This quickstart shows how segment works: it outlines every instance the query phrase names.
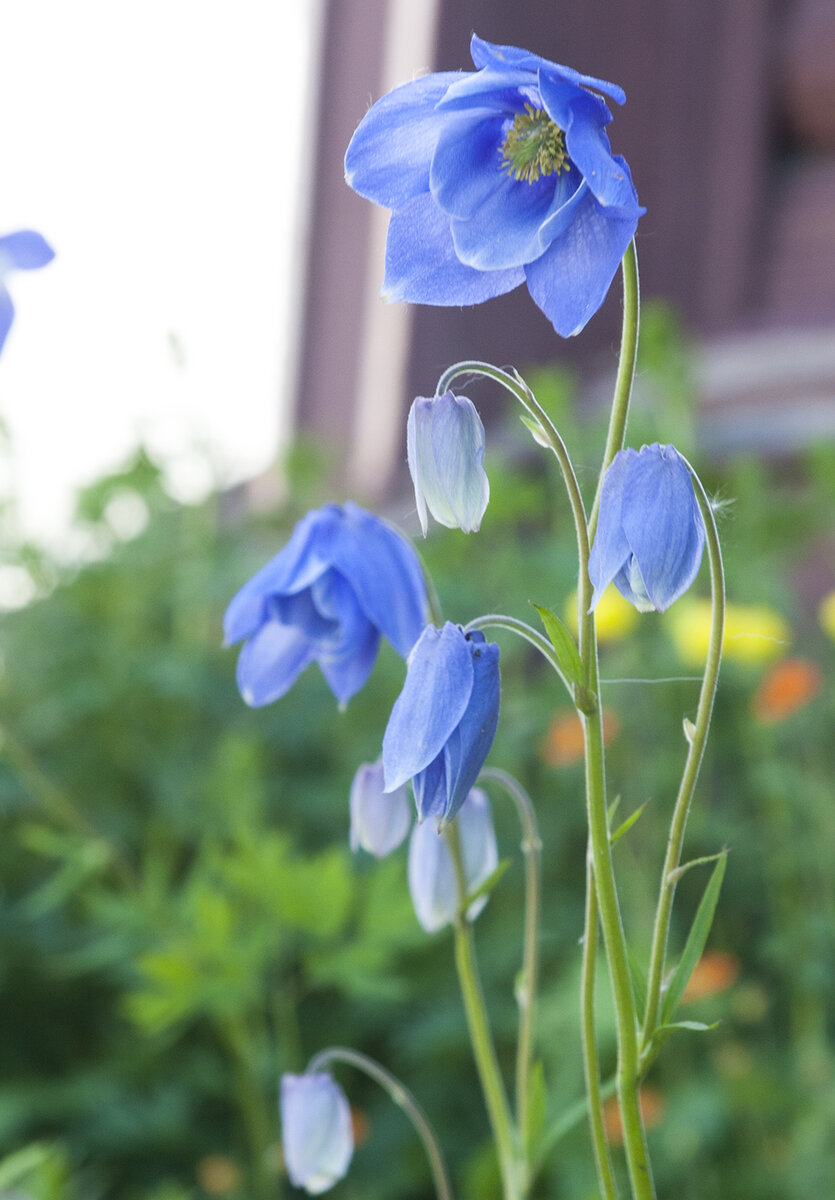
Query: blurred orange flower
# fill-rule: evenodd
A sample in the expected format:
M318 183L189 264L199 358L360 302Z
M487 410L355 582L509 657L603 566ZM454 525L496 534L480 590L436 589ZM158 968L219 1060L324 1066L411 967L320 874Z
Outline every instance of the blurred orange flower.
M546 765L558 767L571 765L583 760L584 744L582 721L575 711L563 711L555 714L547 732L539 746L539 757ZM620 730L620 723L614 711L603 709L603 726L604 744L611 742Z
M217 1196L222 1196L234 1191L239 1187L242 1178L240 1169L234 1161L225 1155L217 1154L210 1154L201 1159L197 1165L196 1172L198 1182L202 1189L210 1195Z
M639 1092L639 1108L645 1126L648 1130L658 1125L662 1118L666 1107L666 1102L661 1092L651 1087L642 1087ZM623 1128L617 1099L614 1095L604 1103L602 1113L605 1136L609 1144L618 1145L623 1144Z
M351 1106L351 1121L355 1148L367 1142L370 1135L370 1122L366 1113L362 1110L354 1106Z
M823 671L815 664L803 658L787 658L776 663L767 670L752 700L752 711L755 717L764 724L774 724L788 717L808 703L819 691L823 682Z
M692 1003L716 994L731 986L738 978L740 967L738 959L732 954L722 951L709 951L700 958L693 971L682 996L682 1003Z

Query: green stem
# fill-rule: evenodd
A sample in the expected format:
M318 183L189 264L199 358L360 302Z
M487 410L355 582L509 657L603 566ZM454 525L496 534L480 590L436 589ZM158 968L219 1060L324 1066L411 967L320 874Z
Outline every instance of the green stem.
M499 628L513 632L535 647L550 664L561 678L573 701L575 695L573 686L563 673L558 657L550 641L541 633L520 619L502 614L486 614L470 621L463 627L465 633L478 629Z
M522 849L525 866L525 908L522 970L516 993L519 1010L519 1027L516 1068L516 1116L521 1146L527 1162L532 1148L529 1123L530 1072L532 1063L535 1024L539 950L539 928L541 885L541 844L534 806L527 792L511 775L497 768L485 768L479 777L483 781L492 780L501 785L513 801L522 827Z
M593 1149L599 1184L604 1200L616 1200L618 1194L602 1116L602 1100L594 1005L594 986L595 982L599 919L590 848L587 858L585 919L583 945L581 996L581 1025L588 1114Z
M257 1200L271 1200L275 1190L275 1176L269 1165L269 1151L276 1135L269 1110L266 1104L263 1090L252 1068L252 1048L249 1032L243 1020L218 1021L216 1026L233 1063L241 1117L250 1151L253 1197Z
M623 297L623 316L620 354L606 444L594 502L589 523L589 533L592 540L596 529L603 478L616 453L623 448L636 363L639 333L640 295L639 277L636 248L633 238L622 261Z
M724 575L720 543L710 502L699 479L690 466L697 500L704 521L710 568L712 603L711 627L707 658L694 725L670 828L667 850L661 877L660 891L654 926L648 978L646 1010L643 1025L641 1045L642 1055L649 1051L658 1021L670 924L677 882L676 870L680 863L685 830L707 739L717 686L722 650L725 609Z
M609 839L601 704L596 704L592 712L580 712L584 727L586 793L592 868L614 1002L618 1043L617 1086L628 1169L634 1200L652 1200L655 1194L638 1100L639 1063L635 1005ZM637 344L639 300L637 266L633 243L623 261L624 305L624 325L621 356L605 453L590 525L593 532L603 476L615 453L623 444ZM578 598L579 650L586 674L586 690L595 697L599 692L597 642L593 614L589 612L592 591L588 573L588 553L580 552Z
M332 1061L342 1062L355 1067L376 1081L385 1090L396 1105L401 1108L411 1122L422 1142L427 1155L438 1200L453 1200L453 1194L447 1166L435 1131L425 1112L412 1093L400 1080L375 1060L360 1052L344 1047L330 1047L317 1053L308 1065L307 1072L312 1073L325 1069Z
M466 914L468 892L457 826L453 821L444 832L453 859L458 893L458 910L454 923L455 961L474 1055L496 1147L503 1184L504 1200L522 1200L527 1189L523 1180L517 1153L517 1139L492 1037L477 965L472 928Z

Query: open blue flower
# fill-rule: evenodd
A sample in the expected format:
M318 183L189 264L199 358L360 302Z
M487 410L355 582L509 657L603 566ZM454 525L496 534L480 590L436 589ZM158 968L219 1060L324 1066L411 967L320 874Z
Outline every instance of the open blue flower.
M610 582L640 611L665 610L690 587L698 571L704 550L705 530L688 466L672 445L654 444L637 451L629 448L617 453L606 473L601 491L598 525L589 561L589 578L595 588L590 611L594 609Z
M375 662L381 633L405 658L418 638L426 620L426 590L419 561L408 542L384 522L351 502L310 511L296 526L288 544L238 592L229 605L223 621L226 645L247 639L238 660L237 679L244 701L253 706L265 705L284 695L309 663L316 661L339 702L343 704L363 686Z
M418 921L427 932L434 932L455 920L459 905L457 878L451 852L443 833L439 833L432 822L422 822L414 827L409 844L408 875L410 892ZM488 797L483 790L473 787L459 810L456 820L467 891L472 895L498 867L498 848ZM467 918L472 922L486 905L488 897L483 895L471 903L467 910Z
M346 1174L353 1154L354 1145L350 1106L343 1090L327 1072L299 1075L285 1074L282 1078L280 1099L284 1156L289 1177L294 1186L304 1188L311 1196L323 1193Z
M5 275L16 270L31 270L40 268L48 264L54 257L54 251L40 234L32 231L21 231L0 237L0 353L3 347L14 317L14 305L5 284Z
M605 128L613 117L599 91L620 104L626 100L621 88L514 47L494 45L473 35L471 53L477 72L437 72L398 87L373 105L356 130L345 156L346 180L360 194L393 212L388 232L384 298L448 306L477 304L526 283L533 299L563 337L578 333L601 305L642 213L626 162L612 153Z
M405 685L393 708L383 740L383 761L386 791L390 792L412 779L419 820L434 816L442 829L457 813L474 784L492 744L498 720L500 698L499 649L478 631L465 635L461 627L447 622L441 629L428 625L409 656Z
M478 530L489 499L489 484L483 465L485 438L484 428L475 406L465 397L458 397L449 391L440 396L431 398L417 397L412 405L407 422L407 449L408 463L414 486L418 516L425 536L428 528L427 508L438 522L450 528L458 527L467 533Z

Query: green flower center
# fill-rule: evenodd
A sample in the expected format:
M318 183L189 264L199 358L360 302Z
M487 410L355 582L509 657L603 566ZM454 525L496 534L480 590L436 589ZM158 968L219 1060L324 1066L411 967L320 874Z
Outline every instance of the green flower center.
M567 157L563 130L558 127L543 108L534 109L531 104L526 104L524 113L517 113L501 147L502 169L515 179L532 184L542 177L570 169L570 161Z

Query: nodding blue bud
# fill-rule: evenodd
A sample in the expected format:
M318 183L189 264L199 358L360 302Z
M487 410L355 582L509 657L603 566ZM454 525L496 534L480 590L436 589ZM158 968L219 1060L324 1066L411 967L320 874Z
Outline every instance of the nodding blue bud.
M282 1122L282 1138L285 1162L291 1182L297 1187L302 1187L311 1195L321 1194L345 1176L351 1161L354 1145L350 1106L343 1090L327 1072L298 1075L286 1074L282 1077L280 1102Z
M453 921L458 910L458 888L453 860L445 836L437 831L434 822L427 821L414 827L410 841L408 868L409 887L418 921L427 932L434 932ZM456 819L467 892L472 893L491 875L498 865L498 849L488 798L482 789L473 788L462 805ZM468 907L467 918L474 921L487 902L488 896L481 896Z
M438 522L450 528L457 527L468 533L479 529L489 498L489 484L483 465L485 442L484 426L471 400L448 392L430 399L419 396L412 404L407 423L407 452L409 468L414 485L417 509L424 536L428 528L427 508Z

